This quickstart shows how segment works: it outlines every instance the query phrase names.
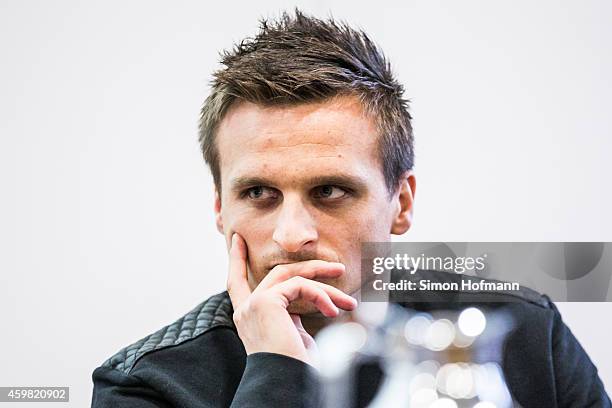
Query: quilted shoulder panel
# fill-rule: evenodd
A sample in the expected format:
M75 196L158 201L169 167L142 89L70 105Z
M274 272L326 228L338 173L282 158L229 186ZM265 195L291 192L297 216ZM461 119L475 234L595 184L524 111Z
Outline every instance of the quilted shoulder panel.
M173 323L122 349L102 364L102 366L116 369L125 373L129 373L138 359L147 353L164 348L177 345L201 334L214 327L221 326L234 327L232 316L233 310L229 296L227 292L222 292L207 299L185 315Z

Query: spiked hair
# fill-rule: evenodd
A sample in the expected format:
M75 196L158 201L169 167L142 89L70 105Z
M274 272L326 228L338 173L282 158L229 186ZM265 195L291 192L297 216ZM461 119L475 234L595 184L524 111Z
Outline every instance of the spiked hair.
M254 37L244 39L230 50L221 53L221 63L224 67L213 74L210 94L205 101L201 113L199 128L199 140L205 161L209 165L217 190L221 191L220 159L215 140L215 133L226 112L235 102L246 101L265 106L278 105L292 105L320 101L342 95L354 95L359 99L365 111L375 119L378 131L378 153L387 189L391 194L396 191L401 175L414 166L413 135L407 100L403 98L404 87L397 82L384 55L363 31L354 29L345 23L331 19L323 20L308 16L296 9L294 15L283 13L277 21L261 20L259 33Z

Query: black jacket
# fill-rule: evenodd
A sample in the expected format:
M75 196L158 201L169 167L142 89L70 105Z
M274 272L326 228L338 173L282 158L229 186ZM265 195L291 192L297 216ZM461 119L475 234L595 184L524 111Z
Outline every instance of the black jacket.
M123 349L93 371L94 386L92 408L213 407L302 407L317 405L317 384L307 364L293 358L271 353L256 353L247 357L232 320L232 306L227 292L223 292L208 299L175 322ZM519 294L490 294L498 303L487 302L486 307L504 306L513 316L517 327L509 336L504 350L503 365L507 383L515 399L524 407L611 407L610 401L598 376L596 368L561 318L557 308L547 297L526 291ZM382 374L376 367L367 367L358 374L358 406L365 406L375 394ZM404 306L424 310L455 308L459 304L455 299L451 302L415 302ZM463 298L461 307L467 306Z

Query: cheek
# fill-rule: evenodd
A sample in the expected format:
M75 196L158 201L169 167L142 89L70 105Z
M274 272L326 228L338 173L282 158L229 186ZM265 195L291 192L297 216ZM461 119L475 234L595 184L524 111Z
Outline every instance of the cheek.
M347 262L356 259L361 259L361 242L386 242L390 240L389 204L378 200L368 200L356 204L349 210L338 216L322 220L319 220L319 228L320 236L327 238L322 241L331 243L336 251L338 251Z
M374 209L380 210L380 206L375 208L368 206L367 209L362 208L360 211L354 210L349 220L343 223L346 227L339 229L335 238L337 247L342 254L343 260L346 265L349 272L344 278L340 284L340 288L347 293L355 293L361 286L361 242L386 242L390 240L390 226L386 220L386 215L385 211L375 211Z
M224 215L224 227L226 236L230 239L231 235L236 232L244 239L247 246L249 268L258 283L263 277L263 271L260 265L262 255L266 253L266 249L272 239L273 230L271 228L272 223L264 221L262 217L255 217L251 214L245 211L227 211Z
M349 239L359 242L387 242L390 238L390 230L391 226L389 221L388 208L380 203L368 203L369 205L354 210L351 215L351 219L348 224L351 226Z
M225 234L230 235L235 232L239 233L245 240L250 235L257 234L261 228L258 217L254 217L250 212L240 207L240 205L233 205L233 203L229 203L223 208L222 212Z

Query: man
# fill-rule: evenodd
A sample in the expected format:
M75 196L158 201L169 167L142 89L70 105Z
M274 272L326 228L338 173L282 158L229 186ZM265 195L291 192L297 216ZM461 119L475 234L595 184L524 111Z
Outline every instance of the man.
M402 86L395 80L384 57L364 33L330 20L318 20L296 11L294 17L286 14L277 22L264 22L258 36L243 41L223 56L224 68L215 73L212 90L202 109L200 140L205 158L214 177L216 226L226 241L230 258L227 290L204 301L176 322L120 351L95 370L92 407L221 407L316 406L317 383L309 368L313 363L314 334L341 315L358 307L360 296L360 242L389 242L391 234L401 235L411 227L416 184L413 172L413 134ZM521 322L506 357L510 356L508 380L517 400L524 406L609 406L609 400L591 362L561 320L555 306L543 296L528 295L513 307ZM360 386L358 405L363 407L375 394L380 372Z

